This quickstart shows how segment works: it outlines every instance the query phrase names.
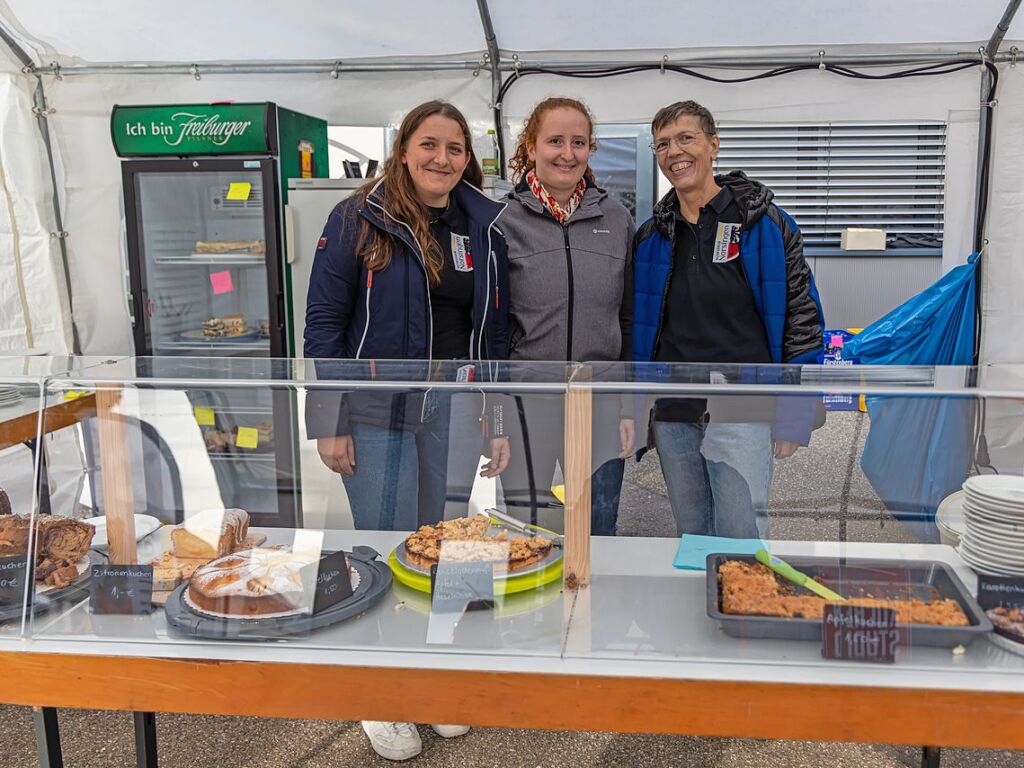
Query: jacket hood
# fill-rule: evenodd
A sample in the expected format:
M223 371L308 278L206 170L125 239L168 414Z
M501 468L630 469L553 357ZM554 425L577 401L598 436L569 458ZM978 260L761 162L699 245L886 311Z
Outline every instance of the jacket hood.
M748 178L744 172L736 170L727 174L715 176L715 182L721 187L730 189L738 207L743 214L743 228L748 228L759 220L768 210L774 195L770 189L756 180ZM675 231L675 217L679 210L678 198L674 189L668 192L654 207L653 214L657 227L665 237L672 239Z
M509 200L516 201L538 214L544 214L545 208L533 193L528 184L524 175L517 184L513 191L506 196ZM598 206L609 195L603 188L588 184L579 208L584 209L594 206Z

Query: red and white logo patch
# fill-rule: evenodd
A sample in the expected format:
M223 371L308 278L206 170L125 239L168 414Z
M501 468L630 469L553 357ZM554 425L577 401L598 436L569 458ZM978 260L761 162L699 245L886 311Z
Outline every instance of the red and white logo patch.
M717 227L716 237L713 249L713 263L725 263L736 259L740 254L740 240L741 224L719 223Z
M451 238L451 250L454 266L457 271L464 272L468 272L473 271L473 261L470 246L470 237L459 235L452 233Z
M318 242L317 246L317 250L323 250L326 248L328 240L326 237L321 237Z

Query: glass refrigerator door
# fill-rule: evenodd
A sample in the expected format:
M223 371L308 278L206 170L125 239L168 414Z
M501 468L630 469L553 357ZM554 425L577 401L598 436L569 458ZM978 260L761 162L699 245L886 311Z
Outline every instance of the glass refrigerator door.
M125 164L126 203L136 310L136 345L138 354L205 356L269 356L275 349L278 333L278 271L276 206L272 162L268 160L196 160L138 161Z

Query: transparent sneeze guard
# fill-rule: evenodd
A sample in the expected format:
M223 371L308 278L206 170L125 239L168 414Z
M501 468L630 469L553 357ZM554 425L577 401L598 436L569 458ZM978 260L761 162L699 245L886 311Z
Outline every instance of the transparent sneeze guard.
M166 358L134 358L100 364L47 382L46 403L61 401L69 391L85 391L95 398L95 416L80 424L86 480L82 493L63 495L52 515L76 521L101 517L81 566L92 568L91 584L30 617L30 635L37 645L58 639L64 651L162 653L187 657L262 656L268 648L284 649L287 658L309 659L308 651L365 651L560 657L572 595L563 591L561 542L526 544L530 509L501 499L504 521L485 513L499 504L498 463L505 481L518 476L519 494L529 499L530 480L521 454L509 448L519 440L517 399L542 400L553 417L560 416L571 368L565 364ZM543 503L561 508L552 490L565 440L561 424L553 421L530 437L537 456L550 455ZM428 526L418 545L407 540L420 526Z
M27 555L35 549L36 533L33 514L36 509L48 511L55 494L50 492L55 482L66 481L64 486L72 495L78 474L61 476L60 457L76 453L75 437L59 425L72 425L90 411L90 402L67 392L67 399L52 402L54 407L45 423L41 413L46 378L96 364L100 358L81 358L34 353L0 355L0 641L17 640L26 634L26 609L33 604L36 611L46 604L53 587L49 563L37 563Z
M134 358L92 365L45 380L46 406L79 391L95 396L95 414L75 426L85 475L80 489L50 478L50 514L76 521L102 515L86 555L105 588L70 593L26 617L32 640L90 652L158 652L187 657L263 658L269 652L343 662L365 652L455 655L559 662L566 668L675 676L1019 690L1024 661L1009 638L1016 610L1012 591L979 593L979 573L988 586L1024 573L1014 548L1017 508L998 478L1024 474L1024 368L917 368L742 366ZM152 564L152 613L108 611L147 577L120 574L111 566ZM845 599L826 599L793 579L787 565ZM824 627L835 629L823 656Z
M591 537L589 589L578 591L563 659L682 676L1020 691L1024 675L1024 366L969 368L594 364L576 369L566 396L592 398L593 422L590 497L592 527L614 528L615 536ZM623 430L616 422L616 409L633 417L633 449L649 448L640 461L618 462Z

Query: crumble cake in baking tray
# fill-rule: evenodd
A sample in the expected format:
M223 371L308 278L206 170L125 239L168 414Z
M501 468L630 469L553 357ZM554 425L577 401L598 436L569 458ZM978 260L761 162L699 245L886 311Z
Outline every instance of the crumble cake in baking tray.
M858 605L894 608L897 612L897 627L902 645L953 647L967 643L993 629L991 622L950 566L936 561L909 561L856 558L834 558L786 556L789 564ZM826 601L776 575L749 555L714 553L707 557L707 614L720 623L727 635L749 639L783 639L821 641L821 617Z

